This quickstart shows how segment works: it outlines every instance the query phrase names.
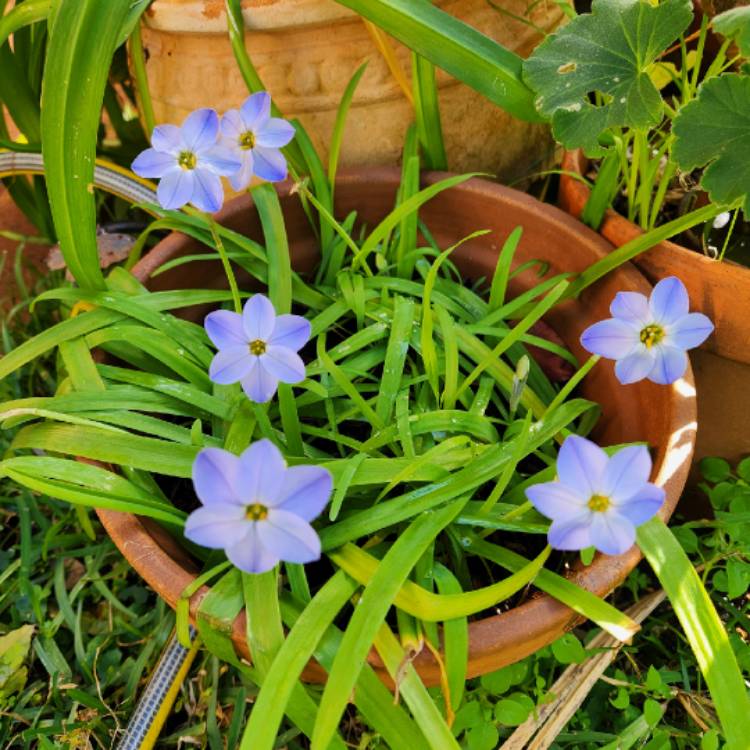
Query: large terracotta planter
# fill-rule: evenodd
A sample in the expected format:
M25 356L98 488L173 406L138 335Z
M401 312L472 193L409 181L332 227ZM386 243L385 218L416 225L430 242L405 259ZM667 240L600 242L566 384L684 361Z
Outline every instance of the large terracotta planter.
M413 110L389 70L360 17L333 0L247 0L242 3L246 28L246 47L273 99L287 117L299 117L320 153L326 157L339 101L351 76L364 61L369 61L348 117L341 157L342 166L397 164L406 128L413 120ZM155 0L144 16L143 39L147 56L147 72L157 122L178 122L198 106L212 106L221 111L238 106L247 93L227 39L227 23L223 0ZM497 172L507 182L535 172L552 149L546 126L519 122L472 90L441 71L438 75L443 128L451 170ZM442 0L437 4L523 57L529 54L542 37L532 28L491 7L487 0ZM528 19L548 33L558 26L565 17L556 3L546 0L535 5ZM527 13L527 0L500 0L499 5L519 17ZM393 43L403 70L411 70L410 52L397 42Z
M438 243L445 248L478 229L489 228L493 233L465 243L451 255L468 280L491 277L503 239L519 224L525 228L515 263L541 258L550 264L550 273L580 271L607 253L610 246L594 233L559 210L516 191L477 179L438 195L422 209L421 216ZM615 380L612 366L603 363L590 374L582 389L583 395L600 403L603 411L596 437L604 445L644 440L654 447L653 481L665 488L667 499L660 515L666 519L672 514L685 482L693 450L696 417L692 372L672 387L660 387L645 381L623 389ZM546 595L536 595L514 610L470 623L469 676L483 674L518 660L554 640L581 620L572 610ZM174 607L183 589L195 579L197 567L184 551L152 522L132 515L108 511L98 511L103 524L123 554L158 594ZM587 325L606 316L610 300L618 290L649 291L649 284L632 266L625 266L587 291L579 301L568 301L551 311L548 321L577 356L584 357L578 336ZM134 269L136 276L152 290L224 286L225 280L219 262L195 262L152 276L163 263L196 251L195 241L174 233L158 244ZM398 169L379 169L344 173L336 184L336 213L341 217L356 209L361 221L372 227L392 208L399 181ZM318 251L310 226L289 183L278 187L286 222L293 264L301 272L313 269ZM598 556L588 568L577 567L570 572L571 579L599 595L605 595L620 584L641 558L636 547L617 557ZM248 196L232 200L217 217L222 223L262 242L260 222ZM416 665L427 684L438 684L440 670L427 651L418 656ZM233 639L238 651L248 657L242 613L234 623ZM510 292L515 295L537 282L528 272L513 279ZM318 681L326 677L320 667L311 663L304 677ZM208 589L204 587L189 602L193 617ZM386 673L374 652L369 660L385 680ZM444 175L430 174L424 180L430 184Z
M678 276L687 286L693 308L706 314L715 322L716 330L701 348L691 353L698 393L698 414L700 427L696 447L696 459L708 456L722 456L734 462L750 452L750 338L750 268L728 261L719 262L680 245L670 242L662 242L637 258L634 263L652 283L669 276ZM575 217L580 216L590 194L588 187L573 175L586 173L588 162L580 151L565 153L560 184L559 205ZM641 234L640 228L610 209L598 231L614 246L619 247Z

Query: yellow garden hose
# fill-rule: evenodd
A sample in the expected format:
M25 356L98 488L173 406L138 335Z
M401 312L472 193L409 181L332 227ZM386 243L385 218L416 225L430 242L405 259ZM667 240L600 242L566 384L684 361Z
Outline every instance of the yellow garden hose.
M152 750L173 706L181 685L198 651L198 640L192 627L190 633L192 644L189 650L182 646L173 632L164 649L145 689L130 719L123 735L116 746L116 750ZM96 159L94 171L94 187L108 192L133 203L156 203L156 193L151 183L138 177L128 170L103 159ZM44 165L41 153L0 150L0 178L44 174Z

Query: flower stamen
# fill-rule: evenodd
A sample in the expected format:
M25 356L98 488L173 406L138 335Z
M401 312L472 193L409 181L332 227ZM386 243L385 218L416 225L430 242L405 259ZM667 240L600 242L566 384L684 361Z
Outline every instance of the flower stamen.
M250 342L249 347L250 353L256 356L259 356L265 353L267 347L265 342L259 339L257 339Z
M196 156L193 152L187 151L181 151L178 157L178 163L180 167L184 170L192 170L196 168L197 164L197 160Z
M589 509L595 512L603 512L607 510L611 502L609 497L603 495L595 494L589 499L588 504Z
M256 143L256 139L255 134L251 131L246 131L241 134L238 140L239 145L240 149L245 150L253 149Z
M658 344L661 342L665 335L663 327L657 324L649 324L642 329L640 333L640 341L648 348Z
M260 503L253 503L253 504L246 506L245 517L248 521L262 521L266 519L268 515L268 508Z

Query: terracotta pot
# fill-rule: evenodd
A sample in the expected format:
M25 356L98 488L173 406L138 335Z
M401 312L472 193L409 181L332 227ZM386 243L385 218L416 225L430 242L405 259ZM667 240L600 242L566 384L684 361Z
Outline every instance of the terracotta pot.
M582 270L608 253L609 245L594 233L559 210L522 193L477 178L437 196L422 209L420 215L441 247L449 246L477 229L488 228L493 233L468 241L451 255L468 280L491 277L503 239L519 224L525 229L516 257L516 264L538 257L550 263L550 274ZM603 445L644 440L654 447L653 481L665 488L667 500L660 515L666 519L672 514L685 482L693 448L696 419L692 372L672 387L660 387L645 381L625 388L616 383L611 365L600 365L585 380L583 395L600 403L603 411L595 436ZM470 623L469 676L486 673L518 660L546 645L582 620L572 610L546 595L536 595L514 610ZM150 585L173 607L186 586L194 580L197 568L184 551L152 522L128 514L99 510L100 519L123 554ZM579 301L568 301L551 311L548 321L577 356L584 357L578 338L586 326L606 316L610 300L618 290L650 291L648 283L632 266L625 266L587 291ZM225 286L225 281L219 262L195 262L152 276L163 263L196 251L195 241L174 233L158 244L134 269L136 276L153 290ZM372 227L392 208L400 178L398 169L378 169L344 173L336 184L336 215L343 216L356 209L360 221ZM313 269L318 250L310 226L289 183L278 186L295 267L302 272ZM579 584L603 597L620 584L641 558L636 547L617 557L598 556L589 567L576 567L569 576ZM262 242L260 222L248 196L232 200L217 217L222 223ZM415 663L427 684L439 683L438 665L425 650ZM234 623L233 638L237 650L247 658L243 613ZM514 277L510 291L514 296L537 282L531 272ZM311 681L325 679L320 667L310 664L304 676ZM204 587L191 599L190 610L193 617L208 589ZM374 652L369 660L385 680L388 676ZM429 174L424 181L432 183L445 175Z
M735 462L750 452L750 338L750 268L728 261L715 261L702 254L671 242L661 242L637 258L634 263L653 284L668 276L678 276L687 287L693 308L707 314L715 324L716 330L704 345L691 353L698 393L698 418L700 426L696 448L696 460L708 456L721 456ZM566 153L563 160L558 204L573 216L580 217L590 194L588 187L569 173L585 175L589 163L580 151ZM609 209L599 230L600 234L617 248L643 233L641 229L616 212Z
M246 29L246 45L265 85L287 117L299 117L319 152L326 159L339 101L350 78L364 61L369 61L348 117L341 155L341 166L396 165L400 157L405 130L413 120L413 111L360 18L333 0L248 0L242 3ZM179 123L194 108L207 105L222 111L239 106L247 90L237 68L227 36L227 23L223 0L156 0L144 14L143 40L148 59L146 67L157 122ZM440 71L438 77L443 128L451 169L458 171L492 171L508 182L540 170L542 160L553 154L548 128L516 120L476 92ZM542 37L532 28L495 9L485 0L440 0L441 7L522 56L527 56ZM537 4L527 18L544 31L553 31L565 18L557 4L547 0ZM499 4L518 17L527 13L527 0L501 0ZM402 69L411 71L410 51L393 41Z

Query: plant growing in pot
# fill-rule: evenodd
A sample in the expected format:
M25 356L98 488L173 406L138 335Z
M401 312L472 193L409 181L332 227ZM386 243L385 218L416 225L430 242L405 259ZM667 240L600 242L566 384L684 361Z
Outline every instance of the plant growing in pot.
M694 361L699 395L699 432L696 456L722 455L735 461L750 450L744 405L750 396L750 358L743 343L749 336L747 309L743 306L750 290L750 271L746 266L747 224L741 219L741 204L746 188L737 177L739 152L729 167L728 154L741 136L736 124L740 116L728 99L741 76L728 72L743 62L743 53L731 41L743 32L744 9L731 10L712 19L702 15L698 31L687 34L693 13L691 3L675 0L654 6L641 2L631 3L624 12L620 3L598 0L587 13L544 42L525 65L525 79L536 92L539 111L551 118L556 139L567 149L562 160L559 205L597 230L618 249L646 233L635 254L625 252L653 283L674 274L683 280L697 304L718 322L718 333L697 352ZM700 103L723 93L723 102L706 106ZM726 155L715 167L703 168L720 153ZM713 56L706 53L710 38L718 48ZM713 33L725 35L719 43ZM665 235L657 230L672 227Z
M6 424L22 425L1 471L32 489L100 510L101 518L130 561L178 609L183 636L191 613L207 646L245 671L262 688L245 734L246 746L271 747L284 712L319 747L340 744L335 729L350 697L392 746L455 747L449 724L466 676L494 669L548 643L583 615L624 639L633 634L634 624L600 599L638 562L634 536L667 582L664 552L680 550L655 514L669 515L685 480L694 429L690 375L684 351L675 361L667 349L685 349L699 341L673 338L682 330L711 333L704 315L688 313L685 289L672 279L647 298L648 285L625 267L572 300L569 276L607 261L602 242L561 213L513 191L466 177L428 176L422 189L391 170L344 175L336 182L333 214L303 184L260 185L217 216L173 211L189 201L209 211L221 202L219 172L240 178L245 157L273 163L293 131L269 117L267 96L255 94L240 111L253 143L246 150L236 114L225 115L227 144L217 146L218 119L213 111L196 111L181 128L162 127L134 168L160 178L161 224L182 231L147 254L131 275L121 269L111 273L103 293L65 287L43 297L94 306L18 349L0 365L6 373L49 347L59 346L66 378L57 396L5 404ZM656 360L627 392L595 355L560 388L524 350L530 344L576 364L585 347L603 349L632 369L622 349L622 326ZM552 517L549 542L561 552L595 548L606 554L576 564L568 580L554 572L567 564L565 556L550 557L545 517ZM529 331L544 317L571 351ZM376 673L396 683L409 711L394 705ZM319 703L298 679L319 679L331 673ZM644 304L652 321L636 327L627 309ZM547 595L525 601L520 592L531 582ZM424 687L437 681L444 688L437 706ZM415 138L410 137L405 165L418 160ZM332 240L322 245L319 221L329 224ZM252 669L237 661L234 646L252 659Z

